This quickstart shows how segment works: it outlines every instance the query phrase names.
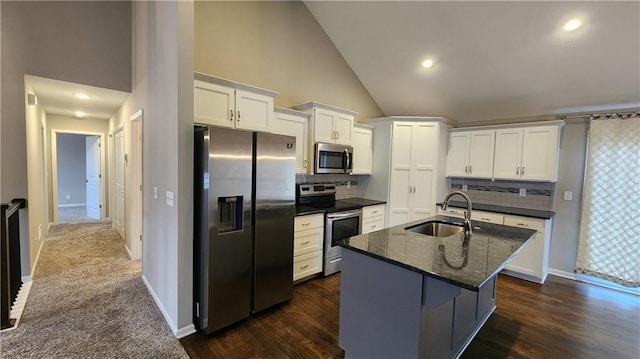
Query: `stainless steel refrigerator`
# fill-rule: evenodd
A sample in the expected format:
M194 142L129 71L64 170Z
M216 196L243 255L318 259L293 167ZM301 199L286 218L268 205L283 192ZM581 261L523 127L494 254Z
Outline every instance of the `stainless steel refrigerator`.
M291 298L293 269L293 232L295 197L295 137L202 126L194 126L194 289L194 320L199 330L210 333L239 321L254 313L286 301Z

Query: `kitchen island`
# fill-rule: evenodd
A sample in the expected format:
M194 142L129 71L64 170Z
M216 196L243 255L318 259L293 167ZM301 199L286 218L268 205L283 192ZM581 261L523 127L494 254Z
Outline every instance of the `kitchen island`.
M434 237L406 229L428 221L436 221L462 224L457 217L436 216L430 218L344 239L340 244L343 248L339 328L339 344L345 351L345 358L454 358L460 355L495 309L496 275L537 231L487 223L474 224L472 236L461 232L445 237Z

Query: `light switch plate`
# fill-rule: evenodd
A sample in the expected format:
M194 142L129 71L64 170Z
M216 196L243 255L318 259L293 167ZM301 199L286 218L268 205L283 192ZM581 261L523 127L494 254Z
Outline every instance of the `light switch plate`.
M572 200L572 192L570 191L564 191L563 197L565 199L563 200L570 201Z
M525 197L526 195L526 188L520 188L519 191L519 196L521 196Z
M169 191L166 191L166 204L172 207L174 206L174 193Z
M156 201L158 198L158 188L154 186L153 189L153 197Z

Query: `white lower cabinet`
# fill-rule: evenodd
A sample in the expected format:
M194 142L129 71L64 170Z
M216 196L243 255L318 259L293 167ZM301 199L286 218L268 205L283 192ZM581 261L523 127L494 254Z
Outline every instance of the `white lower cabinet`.
M363 208L363 213L362 234L373 232L384 228L385 218L385 207L384 203L379 205L369 206Z
M539 219L524 217L505 215L504 224L510 226L537 230L538 232L534 238L530 240L518 254L506 267L505 273L521 278L539 283L544 283L548 273L548 264L550 244L551 228L552 220Z
M293 280L297 281L318 273L322 272L323 247L324 235L324 214L315 214L295 217L294 224L294 241Z
M537 230L538 232L534 238L530 239L527 243L505 268L504 273L513 276L538 283L544 283L548 273L548 264L550 245L550 241L552 220L500 214L491 212L475 211L472 210L472 225L477 226L474 222L487 222L529 229ZM464 218L465 209L453 208L449 208L444 212L440 207L437 214L460 218Z

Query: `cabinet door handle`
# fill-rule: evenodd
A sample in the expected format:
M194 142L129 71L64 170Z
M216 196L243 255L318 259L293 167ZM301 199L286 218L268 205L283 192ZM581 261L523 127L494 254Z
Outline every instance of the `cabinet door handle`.
M468 167L469 166L465 165L465 170L464 170L467 175L468 172Z
M237 112L237 120L239 123L241 116L240 111L239 110L235 112Z
M528 227L528 224L522 223L517 223L518 226Z
M233 121L234 113L233 115L233 110L230 110L230 121Z
M519 176L520 172L520 167L518 166L516 170L516 174L518 174Z
M304 241L306 242L302 242L301 245L306 245L310 243L310 241Z
M469 174L472 174L472 167L473 166L469 165Z
M302 223L301 226L308 226L312 223L309 222L307 223Z
M376 225L372 225L371 228L375 228L378 226Z
M525 169L524 165L521 169L521 175L524 175L525 173Z
M304 269L308 268L309 266L309 264L305 265L300 267L301 270Z
M379 212L375 211L372 211L372 214L376 214Z
M307 168L307 160L305 159L304 161L303 168Z

